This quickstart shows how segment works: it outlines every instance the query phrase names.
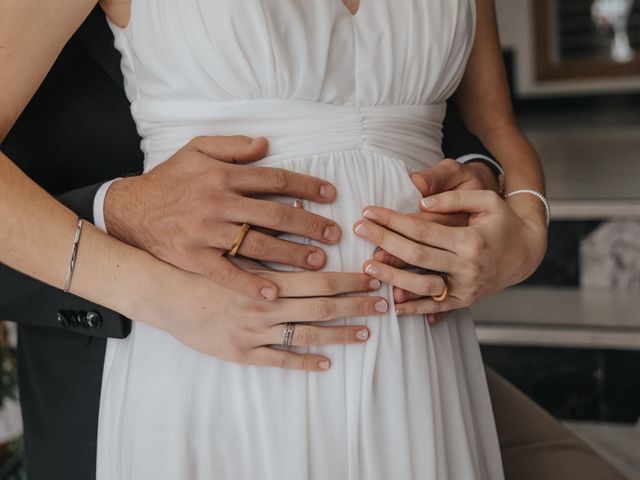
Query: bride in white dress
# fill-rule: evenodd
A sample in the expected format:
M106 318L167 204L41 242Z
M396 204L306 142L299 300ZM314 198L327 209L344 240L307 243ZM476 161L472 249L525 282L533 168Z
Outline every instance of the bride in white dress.
M367 325L368 342L293 350L320 354L332 359L325 372L305 372L232 363L186 347L187 343L211 354L211 332L178 334L184 344L159 327L187 324L192 315L209 317L208 305L224 303L223 286L197 288L204 278L180 270L85 226L73 285L59 276L66 268L69 229L79 221L36 186L0 153L0 262L138 320L127 340L109 340L104 364L97 453L98 480L182 479L265 480L498 480L503 477L495 428L477 341L468 310L458 309L445 321L431 326L421 315L402 316L392 303L383 316L344 320L334 324ZM268 137L271 151L260 163L320 177L336 185L339 198L332 204L305 203L305 209L332 219L344 227L360 225L327 250L326 271L357 272L371 256L375 244L362 239L362 208L373 204L408 213L415 211L422 196L409 177L409 172L439 163L445 103L456 89L464 120L506 167L508 188L539 188L542 183L534 154L514 125L502 70L492 0L299 0L132 0L103 0L104 7L112 21L111 26L121 54L127 95L142 140L146 172L156 167L195 136L236 134ZM0 141L11 127L64 44L95 4L94 0L49 2L13 0L0 3L0 82ZM518 281L542 255L545 233L537 198L503 201L493 194L494 211L470 219L466 233L494 217L488 242L493 270L473 285L493 291ZM181 308L167 308L174 286L193 287ZM455 284L450 299L438 305L452 310L468 304ZM441 262L430 267L449 274L453 263ZM506 239L524 247L502 254ZM185 312L185 318L166 319L167 311ZM392 286L384 285L380 294L393 300ZM500 276L506 261L520 266ZM513 218L528 226L516 230ZM534 231L536 246L525 240ZM337 318L330 311L317 318ZM498 207L511 213L493 215Z
M305 204L305 208L349 226L361 218L363 206L375 204L406 212L414 211L421 197L408 173L442 160L441 131L446 102L460 82L473 44L477 0L364 0L353 15L340 0L133 0L130 20L124 29L111 24L122 60L128 98L141 137L146 172L161 163L196 135L243 135L268 137L271 151L259 164L280 167L327 179L335 184L340 195L333 205ZM393 307L383 318L357 319L371 330L371 339L364 345L324 347L318 350L333 360L330 370L321 374L234 364L193 351L168 334L144 324L136 324L129 339L108 341L100 409L97 473L98 480L161 479L315 479L320 480L357 479L479 479L496 480L502 477L499 449L473 322L465 309L431 328L421 316L398 318ZM372 244L346 233L338 245L327 248L327 271L359 271L374 249Z

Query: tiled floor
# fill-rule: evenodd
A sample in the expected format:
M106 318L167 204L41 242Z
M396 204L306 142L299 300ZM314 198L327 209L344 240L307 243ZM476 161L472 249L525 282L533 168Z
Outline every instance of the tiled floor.
M636 425L589 422L578 422L574 421L565 423L571 430L588 443L622 473L626 475L631 480L640 480L640 422Z

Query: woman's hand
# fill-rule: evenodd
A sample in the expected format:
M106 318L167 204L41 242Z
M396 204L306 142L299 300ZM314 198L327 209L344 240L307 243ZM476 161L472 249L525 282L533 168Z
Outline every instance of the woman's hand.
M167 292L159 292L154 303L158 309L155 315L157 327L161 328L188 346L208 355L233 362L318 372L329 369L332 362L326 356L314 354L302 354L272 347L282 343L284 323L294 321L296 325L290 345L302 347L336 344L355 344L367 342L370 333L366 326L318 326L307 322L323 322L350 317L380 316L390 308L385 299L377 296L341 296L361 292L372 292L380 288L380 281L360 273L291 272L278 272L251 261L233 259L237 265L247 271L269 279L278 285L281 297L274 301L252 299L200 276L183 272L167 286Z
M400 315L437 314L469 306L480 299L521 281L532 273L542 260L546 246L546 227L539 222L523 220L508 203L491 191L470 191L456 190L426 198L422 207L425 212L442 214L469 212L469 224L465 227L451 227L424 220L415 215L407 215L379 207L367 207L362 214L365 219L355 223L354 233L374 243L404 263L428 270L446 273L449 277L449 297L440 303L428 298L413 299L395 305ZM382 281L399 287L418 296L438 296L444 291L444 280L440 275L415 273L375 260L367 261L363 268L366 273Z

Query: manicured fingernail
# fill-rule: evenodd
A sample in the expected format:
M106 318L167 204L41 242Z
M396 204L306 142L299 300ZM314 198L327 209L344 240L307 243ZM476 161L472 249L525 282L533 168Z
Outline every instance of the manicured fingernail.
M292 206L295 208L303 208L303 205L301 200L297 199L295 201L294 199Z
M265 287L261 290L261 294L265 299L269 300L273 300L277 297L276 291L273 287Z
M324 259L323 255L320 252L316 251L308 255L307 259L307 263L312 266L315 267L320 267L323 265Z
M370 274L368 275L374 276L378 274L378 270L372 265L374 264L369 264L365 269L365 273Z
M356 338L359 340L363 341L368 339L369 335L369 334L368 330L364 329L363 330L359 330L356 334Z
M324 370L328 370L330 367L330 362L328 361L320 361L318 365L320 369Z
M368 219L371 220L377 220L377 218L376 214L372 211L368 209L364 211L363 216L363 217Z
M365 237L369 235L369 231L365 225L361 223L355 229L355 233L360 236Z
M380 313L386 313L388 310L388 303L384 300L379 300L374 306L375 310Z
M421 200L421 202L422 206L426 209L432 208L435 204L435 201L430 197L426 197Z
M372 279L369 283L370 288L373 290L377 290L381 288L381 283L380 281L376 279Z
M336 190L334 186L329 184L325 184L320 187L320 194L323 198L330 199L334 198L336 195Z
M323 236L325 240L330 241L337 241L340 236L340 230L338 226L335 225L327 227L324 231Z

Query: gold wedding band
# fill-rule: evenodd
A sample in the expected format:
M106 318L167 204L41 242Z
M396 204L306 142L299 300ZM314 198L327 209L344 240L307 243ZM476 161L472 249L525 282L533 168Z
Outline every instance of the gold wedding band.
M234 239L234 240L230 249L227 253L228 256L232 257L236 256L251 226L247 223L244 223Z
M440 275L444 282L444 290L442 294L438 296L434 296L432 297L433 301L437 302L441 302L445 301L448 297L449 295L450 283L448 274L444 273L440 273L439 275Z

